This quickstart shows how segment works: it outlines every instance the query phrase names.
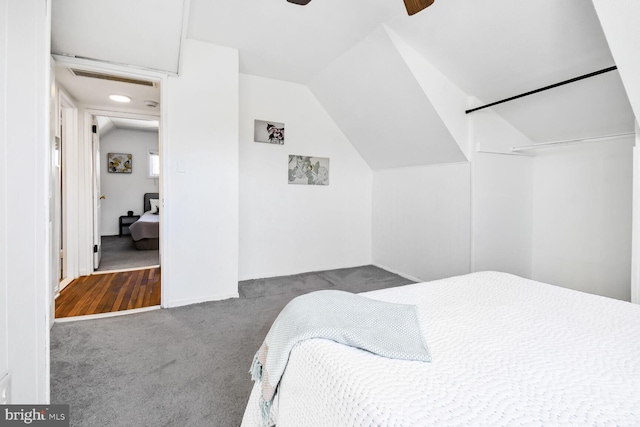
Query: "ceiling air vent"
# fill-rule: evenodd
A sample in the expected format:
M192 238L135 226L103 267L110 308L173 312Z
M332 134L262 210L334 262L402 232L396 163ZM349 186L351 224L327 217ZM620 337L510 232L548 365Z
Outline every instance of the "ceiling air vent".
M112 75L70 68L71 73L75 75L75 76L92 78L104 80L108 80L117 82L134 84L152 87L156 87L154 82L147 81L131 78Z

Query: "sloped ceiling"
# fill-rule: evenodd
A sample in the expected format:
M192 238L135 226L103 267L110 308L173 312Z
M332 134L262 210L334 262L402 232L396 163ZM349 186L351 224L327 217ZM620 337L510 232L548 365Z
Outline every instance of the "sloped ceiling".
M241 73L308 84L335 120L374 168L459 160L458 149L435 114L429 99L408 73L397 52L377 30L383 24L478 103L487 103L615 65L591 0L491 0L438 0L429 8L409 18L401 0L371 0L367 1L315 0L303 7L281 0L162 0L109 0L55 0L53 4L52 51L172 71L177 70L183 1L190 4L187 37L239 49ZM503 105L494 110L534 141L591 136L633 130L633 116L617 72Z
M431 13L420 13L410 19L400 16L391 20L387 25L417 51L469 95L481 100L470 107L493 102L615 65L592 1L574 0L541 0L534 2L503 0L480 2L469 0L448 0L435 3ZM618 72L612 72L499 105L492 108L534 142L540 142L607 135L634 131L634 117Z
M613 71L546 91L542 92L492 107L500 115L533 141L537 143L572 139L589 138L633 132L635 119L618 71Z
M437 0L431 7L411 17L407 16L401 0L370 1L365 5L337 0L315 0L303 8L281 0L266 3L256 0L225 2L221 0L192 0L189 36L211 42L235 47L240 50L241 72L308 84L346 134L365 156L364 141L390 164L410 163L417 158L414 151L407 150L403 161L388 156L379 148L385 145L380 135L364 129L379 127L379 121L364 122L379 115L365 115L364 111L402 111L408 98L400 96L392 100L372 95L355 96L342 103L360 112L348 112L335 101L343 98L332 85L343 88L353 95L354 86L373 93L399 85L389 72L383 79L377 69L352 61L348 67L342 57L383 23L473 99L479 100L472 107L502 99L615 65L592 2L584 0L494 0L487 2L472 0ZM633 116L619 77L615 72L499 106L493 109L532 140L538 142L620 133L633 130ZM366 43L382 43L375 48L378 62L397 63L397 54L380 38ZM386 126L404 136L411 134L407 141L416 141L419 135L402 121L388 121ZM378 74L378 86L365 88L358 80L371 73ZM429 136L438 127L423 131L422 136Z
M308 86L363 157L373 169L382 169L408 166L460 162L466 159L456 142L427 98L390 38L383 28L379 27L366 38L323 70Z
M365 3L339 0L314 0L306 6L298 6L283 0L239 0L231 2L222 0L191 0L188 36L194 38L240 49L241 72L290 81L307 83L333 61L371 33L379 24L384 23L466 92L484 102L489 102L613 65L613 60L591 1L585 0L538 0L534 2L521 0L438 0L427 9L411 17L407 16L402 0L370 0Z
M613 54L618 64L622 78L636 116L640 119L640 72L640 55L638 55L638 46L640 46L640 10L640 2L634 1L620 1L614 2L603 0L593 0L594 5L598 12L598 16L605 32Z
M54 0L52 4L52 53L57 54L68 55L177 73L182 30L184 0Z
M579 0L538 0L534 1L516 0L494 0L488 1L466 0L437 0L432 7L412 17L399 16L391 19L387 25L463 90L485 103L491 102L614 65L607 43L591 1Z

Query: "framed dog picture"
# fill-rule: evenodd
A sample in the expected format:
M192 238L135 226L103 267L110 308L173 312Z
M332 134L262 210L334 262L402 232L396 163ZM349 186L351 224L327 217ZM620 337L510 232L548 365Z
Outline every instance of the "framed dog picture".
M271 121L255 120L254 123L254 141L258 142L282 145L284 144L285 132L285 124Z
M132 154L118 153L108 153L108 161L107 168L108 172L113 173L132 173Z

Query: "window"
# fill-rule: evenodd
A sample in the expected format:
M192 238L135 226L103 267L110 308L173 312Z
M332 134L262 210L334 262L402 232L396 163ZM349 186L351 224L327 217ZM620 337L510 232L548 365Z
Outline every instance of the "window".
M158 178L160 171L160 162L159 153L156 151L149 151L148 156L148 178Z

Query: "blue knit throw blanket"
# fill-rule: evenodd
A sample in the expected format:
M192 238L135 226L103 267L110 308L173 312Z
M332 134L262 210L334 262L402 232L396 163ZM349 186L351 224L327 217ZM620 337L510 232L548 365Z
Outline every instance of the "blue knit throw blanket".
M254 357L250 372L253 380L261 383L260 407L264 423L268 422L270 410L292 349L298 342L314 338L328 339L343 344L365 350L384 357L396 359L430 362L431 357L419 324L415 306L385 302L342 291L332 290L323 290L300 296L292 300L282 311L274 322L263 343Z

